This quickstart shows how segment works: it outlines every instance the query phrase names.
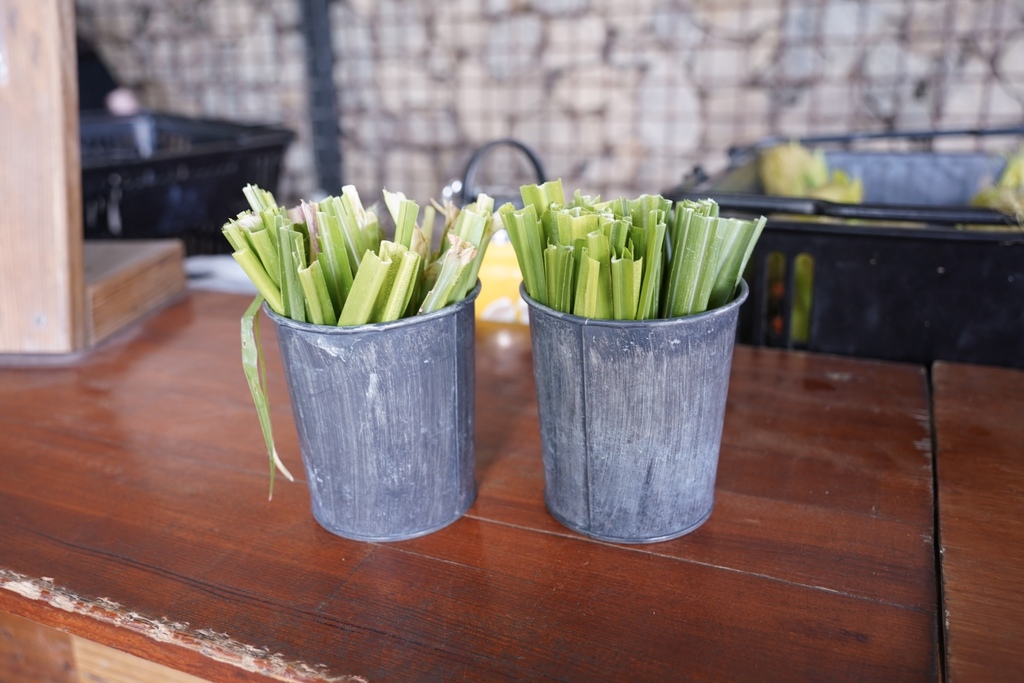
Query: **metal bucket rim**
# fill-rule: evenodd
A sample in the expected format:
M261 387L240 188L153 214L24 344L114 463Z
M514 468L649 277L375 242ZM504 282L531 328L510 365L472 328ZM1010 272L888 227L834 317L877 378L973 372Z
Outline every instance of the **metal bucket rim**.
M332 335L346 335L361 334L369 332L385 332L391 330L425 323L442 318L455 315L466 307L473 304L481 289L481 284L478 279L475 287L462 300L446 306L436 311L423 315L416 315L384 323L369 323L351 326L326 325L297 321L276 313L265 301L262 307L265 312L276 325L288 327L302 332Z
M668 318L657 318L642 320L625 320L590 318L556 310L538 302L530 297L526 291L524 282L520 286L520 294L529 307L556 318L572 323L589 326L601 326L617 328L631 328L639 325L655 327L706 320L718 316L731 314L732 310L739 307L747 298L749 294L749 288L745 280L741 277L739 290L735 297L727 304L698 314Z

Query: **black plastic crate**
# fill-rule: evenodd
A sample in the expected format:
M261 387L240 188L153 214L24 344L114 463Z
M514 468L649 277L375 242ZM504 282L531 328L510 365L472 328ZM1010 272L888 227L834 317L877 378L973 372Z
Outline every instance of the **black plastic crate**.
M226 220L248 208L241 189L250 182L272 191L277 191L284 151L295 135L289 130L272 126L251 125L149 113L124 118L84 112L80 124L84 224L86 238L182 238L188 254L228 253L230 247L219 231Z
M750 302L741 311L739 342L888 360L926 363L940 359L1024 368L1024 231L958 230L958 224L985 224L1006 227L1014 221L994 211L967 206L975 192L1002 172L1006 159L999 154L856 150L857 141L901 138L918 141L953 135L1014 135L1006 151L1021 143L1024 127L975 131L939 131L803 138L803 145L824 149L829 166L858 175L865 186L865 203L858 205L765 196L756 172L759 152L784 140L773 139L731 152L731 167L714 178L701 177L699 172L688 182L666 193L670 198L713 197L725 213L770 216L746 274L751 290ZM813 274L797 268L798 258L813 260ZM807 321L803 332L794 335L794 321Z

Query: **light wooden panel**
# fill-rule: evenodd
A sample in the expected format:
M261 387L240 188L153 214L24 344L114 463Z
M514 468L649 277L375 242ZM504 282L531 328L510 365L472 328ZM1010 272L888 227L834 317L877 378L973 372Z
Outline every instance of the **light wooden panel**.
M19 616L0 611L0 680L4 683L207 683L203 679L140 658L110 647L49 627Z
M79 678L82 683L206 683L205 679L183 673L106 646L78 637L72 637L72 645Z
M74 670L71 637L66 633L44 626L25 618L0 611L0 681L7 683L78 683Z
M63 353L81 348L86 344L84 284L82 258L81 191L73 1L69 0L38 2L31 0L0 0L0 32L3 36L7 75L0 84L0 285L0 353Z

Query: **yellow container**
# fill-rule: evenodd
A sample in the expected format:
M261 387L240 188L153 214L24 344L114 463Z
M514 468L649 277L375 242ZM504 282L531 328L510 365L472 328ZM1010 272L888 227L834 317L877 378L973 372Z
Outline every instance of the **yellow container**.
M502 228L494 234L485 254L478 276L482 286L476 302L476 317L481 320L528 324L527 307L519 293L522 276L513 248L506 231Z

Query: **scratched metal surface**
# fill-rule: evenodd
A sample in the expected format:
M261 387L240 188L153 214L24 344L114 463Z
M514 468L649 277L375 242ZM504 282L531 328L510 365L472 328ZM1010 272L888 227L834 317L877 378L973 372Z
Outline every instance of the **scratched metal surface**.
M318 326L294 321L267 311L276 327L315 518L329 531L351 539L367 541L399 541L430 533L455 521L471 506L476 494L473 464L474 390L474 303L480 285L465 300L434 313L382 324L347 327Z
M545 474L545 502L552 514L571 529L604 540L627 543L661 542L693 531L707 520L714 505L714 490L739 307L748 296L745 282L737 298L725 307L703 314L681 318L632 322L593 320L555 311L528 298Z

